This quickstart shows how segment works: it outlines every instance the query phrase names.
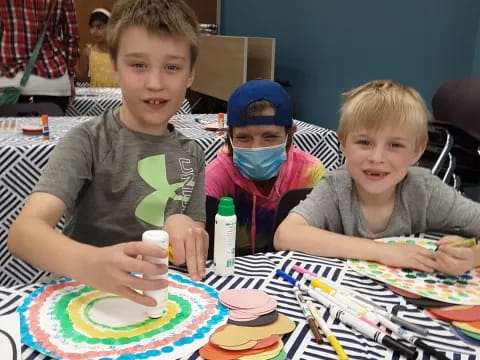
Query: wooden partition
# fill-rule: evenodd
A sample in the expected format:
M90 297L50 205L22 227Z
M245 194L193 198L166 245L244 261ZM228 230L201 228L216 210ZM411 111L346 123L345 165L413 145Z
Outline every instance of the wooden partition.
M200 52L196 67L196 77L191 89L196 92L214 97L223 100L227 100L234 89L241 85L246 81L260 77L266 79L274 79L274 69L275 39L271 38L257 38L222 36L210 36L201 36L200 43Z
M274 80L275 54L275 38L259 38L249 37L248 40L247 67L247 80L251 80L259 77Z
M244 37L212 36L202 36L200 42L200 53L196 65L196 74L194 82L191 89L199 93L226 100L233 89L245 81L247 70L247 61L248 39Z

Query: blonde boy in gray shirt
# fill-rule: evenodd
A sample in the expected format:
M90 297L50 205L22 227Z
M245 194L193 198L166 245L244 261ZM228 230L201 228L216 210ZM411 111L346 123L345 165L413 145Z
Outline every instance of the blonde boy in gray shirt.
M438 242L439 248L434 254L417 245L405 244L388 244L371 241L370 239L432 231L447 233L458 232L471 235L480 234L480 205L462 196L452 188L442 182L427 169L412 167L424 152L428 138L428 111L420 95L413 89L387 80L369 82L344 94L345 102L342 108L338 135L346 160L346 166L326 175L305 200L296 206L276 231L274 245L279 250L295 250L322 256L371 260L393 266L413 268L428 272L435 270L452 274L460 274L467 270L480 265L480 244L470 248L453 247L452 243L459 240L459 236L445 236Z

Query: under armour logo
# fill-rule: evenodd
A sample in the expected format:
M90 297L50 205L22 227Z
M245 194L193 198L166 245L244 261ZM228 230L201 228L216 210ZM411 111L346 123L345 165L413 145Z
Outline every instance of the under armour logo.
M183 201L185 196L176 194L177 189L181 188L185 182L180 182L173 184L169 184L167 176L166 167L165 155L157 155L143 159L138 162L138 172L141 178L156 191L150 194L139 203L135 211L135 215L140 219L154 226L162 227L164 222L166 206L169 199Z

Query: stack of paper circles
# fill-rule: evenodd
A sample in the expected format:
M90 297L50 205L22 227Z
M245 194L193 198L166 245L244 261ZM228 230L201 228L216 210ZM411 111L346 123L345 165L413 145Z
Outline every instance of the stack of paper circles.
M169 273L169 298L165 315L158 319L151 319L146 314L146 308L123 298L96 290L71 280L67 279L50 283L33 292L18 309L21 321L21 334L23 343L50 357L74 359L99 359L103 358L116 359L170 359L189 355L208 342L210 335L227 321L228 309L218 303L218 295L215 290L203 284L194 282L181 275Z
M452 306L436 309L430 309L426 312L432 317L450 323L450 330L459 338L470 344L477 346L480 346L480 306Z
M294 330L295 324L285 316L276 311L277 301L262 291L251 289L237 289L220 292L219 301L230 309L228 324L219 328L210 338L210 342L200 349L200 354L204 359L227 360L231 359L258 360L266 359L283 360L286 356L280 336Z

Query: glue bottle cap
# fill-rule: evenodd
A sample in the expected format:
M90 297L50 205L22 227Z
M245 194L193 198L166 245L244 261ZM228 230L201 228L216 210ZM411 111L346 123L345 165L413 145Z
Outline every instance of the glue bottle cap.
M231 216L235 215L235 210L233 200L231 197L222 197L220 200L218 207L218 211L217 213L222 216Z

